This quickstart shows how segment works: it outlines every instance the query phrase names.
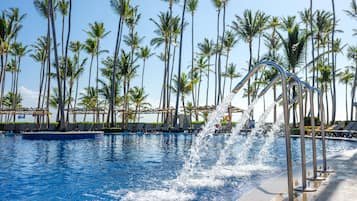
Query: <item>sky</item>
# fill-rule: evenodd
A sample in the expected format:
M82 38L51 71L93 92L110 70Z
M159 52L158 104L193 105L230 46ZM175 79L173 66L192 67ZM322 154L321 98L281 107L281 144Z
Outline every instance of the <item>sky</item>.
M110 51L102 56L102 58L112 55L114 50L117 27L118 17L111 8L109 0L73 0L72 21L72 31L71 40L85 41L88 37L84 30L88 30L88 24L96 21L100 22L104 22L106 30L111 32L101 41L101 48ZM298 16L298 12L309 6L309 0L254 0L248 1L230 0L227 9L227 24L229 25L235 19L235 15L242 16L245 9L260 10L270 15L285 17L289 15ZM13 7L18 7L21 13L27 13L22 29L17 39L27 45L33 44L39 36L45 35L47 27L46 20L41 17L35 8L32 0L0 0L0 11ZM142 17L137 27L138 34L144 38L142 45L150 45L150 40L155 36L153 30L156 28L149 18L158 19L159 12L166 12L168 8L167 2L160 0L132 0L132 5L138 5ZM24 106L29 107L36 107L36 96L38 89L40 66L27 55L23 60L19 84L21 92L24 98ZM210 39L215 39L216 35L216 11L211 0L200 0L195 17L195 43L202 41L206 37ZM156 108L159 103L163 73L163 64L155 55L147 61L145 76L145 90L149 95L148 100ZM342 38L342 43L350 45L357 45L357 38L352 36L352 28L357 28L357 23L344 14L344 10L349 9L351 0L335 0L337 15L339 22L338 29L343 30L343 33L338 33L337 37ZM236 63L242 75L246 74L247 62L249 58L249 54L247 44L240 40L232 52L229 62ZM183 71L188 72L191 56L191 29L189 25L185 30L183 50ZM345 119L344 94L344 86L338 84L337 93L337 119ZM314 0L314 9L325 9L331 11L331 2L324 0ZM238 94L233 101L233 105L242 108L246 108L246 99L241 99L242 94ZM338 55L337 68L342 68L350 64L345 55ZM89 66L80 81L80 88L85 87L88 81L87 78ZM179 3L174 5L175 14L181 15L183 0ZM133 79L132 86L140 86L140 75ZM261 114L263 106L261 102L259 102L254 113ZM162 48L156 48L152 47L154 52L158 54L162 52ZM61 25L59 18L57 21L57 30L59 33ZM272 97L270 93L266 97L267 102L271 101ZM186 20L191 23L191 18L188 13ZM210 90L210 96L214 95L214 90ZM202 85L202 89L206 88L205 81ZM262 54L267 50L262 46ZM233 85L240 80L236 79ZM140 66L142 61L137 61ZM82 53L83 56L89 56Z

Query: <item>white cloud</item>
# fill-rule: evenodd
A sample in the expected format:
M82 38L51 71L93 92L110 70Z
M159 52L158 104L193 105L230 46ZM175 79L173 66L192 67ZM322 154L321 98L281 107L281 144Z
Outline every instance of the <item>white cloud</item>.
M35 107L37 106L38 92L36 91L34 91L23 86L20 86L19 91L23 99L22 103L23 107Z

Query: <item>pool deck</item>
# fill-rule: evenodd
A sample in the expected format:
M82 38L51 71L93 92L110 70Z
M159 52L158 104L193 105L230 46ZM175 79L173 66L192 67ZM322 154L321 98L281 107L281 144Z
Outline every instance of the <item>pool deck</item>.
M308 186L312 186L317 187L317 191L312 193L307 193L299 194L295 201L355 201L357 197L357 149L349 151L328 158L328 166L331 166L335 172L329 175L326 180L319 182L308 182ZM286 174L277 177L265 180L263 183L256 188L242 196L238 201L260 201L264 200L279 201L283 201L287 200L286 196L287 188L287 183ZM301 179L299 168L294 169L294 187ZM307 168L307 172L311 172L311 166Z

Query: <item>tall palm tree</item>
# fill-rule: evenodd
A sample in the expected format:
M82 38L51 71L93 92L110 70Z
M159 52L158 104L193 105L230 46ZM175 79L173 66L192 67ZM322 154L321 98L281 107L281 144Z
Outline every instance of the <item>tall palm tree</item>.
M21 43L14 42L12 45L12 49L10 50L11 54L15 57L17 66L16 69L14 76L13 85L14 86L12 90L12 91L15 95L13 100L13 104L15 107L15 98L17 97L18 93L18 89L19 73L21 70L21 59L31 50L28 50L28 46L25 45L25 46ZM13 119L15 122L15 115L14 113L14 119ZM15 109L14 107L13 109Z
M68 12L69 2L64 0L60 0L58 3L58 5L59 11L62 16L62 23L61 40L62 56L63 58L64 56L64 38L65 22L65 18L68 14Z
M50 77L51 71L51 63L52 65L51 58L51 22L50 13L49 0L34 0L34 4L40 15L47 20L47 37L46 35L47 42L47 46L46 50L47 56L47 89L46 106L46 110L49 111L51 92L51 75ZM53 0L52 5L53 3L53 8L56 8L58 4L57 5L57 1ZM49 127L50 119L49 115L47 115L47 128Z
M96 85L95 90L96 88L96 94L98 94L98 90L99 68L99 56L100 44L100 40L102 39L110 33L105 31L104 23L100 22L94 22L92 25L91 23L89 24L90 30L88 31L86 31L88 35L94 39L95 40L96 48L95 46L96 64ZM97 105L96 122L99 122L99 106L98 95L97 97Z
M232 28L238 35L241 39L248 43L249 47L249 57L248 70L250 71L252 67L253 51L252 52L254 38L258 35L261 29L262 25L262 21L260 19L261 13L262 12L258 11L253 14L251 10L245 10L242 17L235 15L236 19L232 24ZM250 104L251 98L250 90L248 90L248 105ZM248 88L250 88L250 80L248 80Z
M355 100L355 95L357 79L357 46L349 46L347 50L347 57L355 63L355 71L354 80L352 86L352 93L351 102L351 110L350 119L352 122L353 118L353 110L354 112L353 104Z
M97 96L96 91L94 87L89 87L91 88L85 88L85 92L81 93L80 102L79 104L84 107L87 111L93 111L96 109L97 101ZM86 121L86 114L84 114L83 121ZM93 122L95 118L95 117L93 114Z
M194 26L195 28L194 20L194 16L198 6L198 0L188 0L187 5L187 10L190 14L191 12L191 77L193 76L194 66ZM195 100L194 88L192 88L192 93L193 103L194 107L196 105Z
M151 49L147 46L143 47L140 47L139 52L138 51L137 56L143 60L143 63L141 77L142 75L141 80L141 88L145 88L143 86L144 81L145 67L145 66L147 59L154 55L154 53L151 53Z
M318 67L319 73L320 71L320 76L318 79L321 84L322 97L324 95L325 95L326 107L325 112L326 110L326 119L328 123L329 121L329 110L328 93L328 84L330 84L332 79L331 76L331 66L327 65L320 64Z
M336 113L336 69L335 56L335 52L333 51L331 52L332 62L332 69L331 67L332 73L332 88L333 92L332 97L332 123L336 122L335 121ZM334 0L333 0L331 0L332 6L333 22L332 29L331 40L332 50L334 50L335 40L336 19L335 2Z
M221 0L212 0L213 4L217 11L217 32L216 41L216 45L219 46L220 30L220 18L221 12L223 5L223 1ZM219 74L218 63L219 55L219 51L216 51L215 54L215 91L214 102L216 106L218 98L218 90L219 84L218 84L220 76ZM219 49L218 47L217 49Z
M130 4L131 0L110 0L111 6L114 10L119 16L118 25L118 29L116 39L114 55L113 71L112 78L112 82L116 83L117 66L118 56L119 53L122 36L123 28L123 24L129 15L130 8ZM111 127L115 127L115 118L114 113L115 99L117 90L115 89L116 85L112 83L111 87L111 96L112 100L110 102L110 107L109 111L111 119Z
M43 37L38 38L35 44L32 45L33 50L34 48L34 53L33 53L30 55L35 61L40 63L40 74L39 91L38 96L37 109L40 109L41 107L41 99L44 104L44 99L42 93L44 93L44 86L45 88L44 83L46 72L45 66L47 58L47 41L45 36L41 36ZM37 123L39 126L40 122L40 116L38 116L37 119ZM42 109L43 107L43 105L42 104Z
M184 0L184 1L181 18L180 37L180 45L179 52L178 69L178 73L177 80L181 80L181 71L182 57L183 41L183 37L185 21L185 14L187 2L187 0ZM177 86L176 97L175 110L174 121L173 126L175 127L177 123L178 114L179 104L179 99L181 91L180 87L182 86L178 84Z
M91 87L92 73L92 69L94 57L96 56L97 44L96 40L91 38L89 38L85 41L84 45L84 49L90 56L91 57L90 62L88 78L88 86L87 88Z
M201 55L207 58L208 63L207 74L206 73L207 78L207 82L206 97L206 106L208 106L209 89L210 83L210 68L211 64L210 63L212 54L213 56L214 48L214 44L213 40L208 40L210 39L205 38L202 43L199 43L198 46Z
M54 54L56 73L57 80L59 95L59 100L58 102L60 115L59 122L59 127L61 130L65 130L66 129L66 125L64 121L64 104L62 94L63 96L62 90L60 74L59 58L58 56L57 45L56 30L54 16L54 9L52 0L50 0L48 4L50 5L48 6L50 11L49 14L51 21L52 34L54 50Z
M354 76L352 72L351 73L349 67L346 67L344 71L339 73L338 72L339 81L340 83L345 85L345 105L346 121L348 120L348 85L350 85L354 82L353 81Z

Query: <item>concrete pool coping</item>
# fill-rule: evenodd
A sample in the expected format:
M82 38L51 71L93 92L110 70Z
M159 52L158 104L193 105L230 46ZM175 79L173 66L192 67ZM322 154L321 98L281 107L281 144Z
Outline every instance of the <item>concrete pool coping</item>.
M357 194L357 149L354 149L329 157L327 163L335 172L328 176L326 180L319 182L308 182L308 186L317 187L317 192L299 194L295 201L351 201L356 200ZM238 199L240 201L280 201L287 200L286 196L287 188L287 181L286 172L276 177L264 180L261 184ZM294 167L294 187L296 187L301 180L301 172L299 167ZM313 171L310 163L307 168L311 173Z

